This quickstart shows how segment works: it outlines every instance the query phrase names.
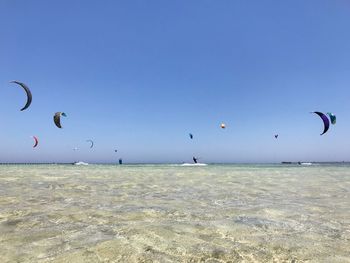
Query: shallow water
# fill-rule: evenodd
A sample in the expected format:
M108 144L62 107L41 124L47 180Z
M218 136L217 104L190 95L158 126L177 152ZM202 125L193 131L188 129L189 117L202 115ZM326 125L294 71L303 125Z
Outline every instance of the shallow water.
M79 166L51 165L28 166L22 165L0 166L0 262L350 262L350 166L306 166L258 165L210 165L206 167L183 167L172 165L144 165L124 166L102 165Z

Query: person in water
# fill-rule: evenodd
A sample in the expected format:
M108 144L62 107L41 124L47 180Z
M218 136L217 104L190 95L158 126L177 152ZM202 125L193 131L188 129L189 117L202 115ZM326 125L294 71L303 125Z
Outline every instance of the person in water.
M195 163L197 163L197 158L193 157L194 164Z

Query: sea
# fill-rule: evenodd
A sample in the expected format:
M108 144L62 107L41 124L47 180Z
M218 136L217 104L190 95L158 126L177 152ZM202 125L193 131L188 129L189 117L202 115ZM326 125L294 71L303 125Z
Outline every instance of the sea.
M171 164L145 165L94 165L82 166L49 164L51 165L0 165L0 262L208 262L333 262L350 262L350 164L283 165L279 164L222 164L197 167L186 167Z

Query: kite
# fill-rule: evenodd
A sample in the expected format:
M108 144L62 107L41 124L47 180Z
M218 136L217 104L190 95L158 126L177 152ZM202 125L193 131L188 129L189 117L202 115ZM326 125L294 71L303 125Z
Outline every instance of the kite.
M61 123L61 116L67 117L67 115L63 112L56 112L53 118L54 120L55 125L59 128L62 128Z
M86 140L86 142L90 142L91 143L90 148L93 148L94 144L95 143L91 140Z
M324 125L324 129L322 133L319 135L322 135L326 133L328 131L330 123L329 120L326 115L321 112L312 112L318 115L323 121Z
M24 83L17 81L12 81L9 83L14 83L19 85L25 90L27 97L27 101L25 105L22 109L19 110L22 111L23 111L27 109L30 105L32 101L32 95L30 90Z
M333 114L329 112L327 114L329 117L331 121L331 124L334 125L336 124L336 116Z
M37 147L38 143L39 142L37 137L36 136L32 136L33 140L34 138L34 143L33 148Z

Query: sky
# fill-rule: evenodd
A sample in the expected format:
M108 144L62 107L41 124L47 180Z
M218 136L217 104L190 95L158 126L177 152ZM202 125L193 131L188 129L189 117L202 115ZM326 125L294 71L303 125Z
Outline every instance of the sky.
M0 103L1 133L0 162L116 162L120 157L126 162L191 162L193 156L199 157L201 162L270 162L293 161L350 161L350 2L346 0L290 0L286 1L258 0L217 1L209 0L172 1L150 0L112 1L72 0L50 1L1 0L0 5ZM321 119L310 111L332 112L337 115L337 124L321 137L323 126ZM24 91L10 80L24 81L30 88L34 97L32 104L26 111L20 111L27 100ZM62 130L53 124L53 114L59 111L65 112L68 117L62 119ZM32 134L39 138L39 146L33 150ZM90 150L88 139L94 140L95 146ZM222 122L226 124L227 129L219 129ZM188 133L193 133L194 139L189 138ZM277 141L273 134L279 134Z

